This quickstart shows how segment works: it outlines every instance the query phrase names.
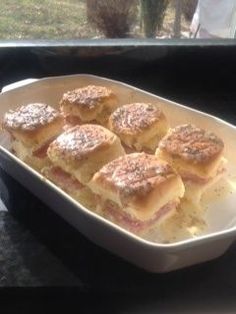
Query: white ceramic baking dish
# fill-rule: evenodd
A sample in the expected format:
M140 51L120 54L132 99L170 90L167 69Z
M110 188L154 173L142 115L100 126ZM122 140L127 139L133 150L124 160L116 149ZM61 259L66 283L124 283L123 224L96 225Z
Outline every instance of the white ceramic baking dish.
M17 158L9 150L9 138L3 131L0 135L0 166L5 169L8 173L36 195L57 213L92 241L138 266L152 272L166 272L213 259L223 254L236 238L236 193L229 193L224 197L209 204L205 217L207 227L200 235L168 244L158 243L153 240L146 240L135 235L106 220L82 206L57 187ZM215 132L224 139L226 148L225 155L229 162L228 166L232 178L236 173L234 165L236 165L236 128L232 125L219 119L209 115L178 104L141 90L123 83L91 75L82 74L78 75L26 80L4 87L0 96L0 119L6 111L19 105L31 102L45 102L53 106L57 106L63 92L82 86L90 84L101 85L112 88L119 97L120 103L141 102L158 102L164 111L172 126L183 123L193 123L199 126Z

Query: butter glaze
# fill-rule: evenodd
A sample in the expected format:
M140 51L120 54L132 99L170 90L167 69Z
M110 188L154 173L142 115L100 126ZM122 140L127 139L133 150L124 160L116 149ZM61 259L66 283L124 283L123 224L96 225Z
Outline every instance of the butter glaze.
M64 94L60 103L62 105L65 103L69 103L75 105L79 105L87 109L93 109L102 101L108 98L113 95L114 95L112 91L106 87L90 85L85 87L76 89L65 93Z
M159 160L156 156L143 153L135 153L133 154L125 155L113 161L106 165L101 169L97 175L97 179L101 184L108 185L112 188L119 191L121 197L128 197L133 195L144 196L149 192L155 187L165 181L171 177L176 177L177 174L175 172L165 161Z
M191 124L184 124L177 127L169 131L169 133L160 141L159 148L164 151L165 151L173 156L181 158L187 161L191 161L195 163L207 163L221 154L224 148L224 144L222 140L213 133L199 128Z
M115 139L115 135L106 129L101 126L97 125L84 124L80 126L76 126L68 130L64 133L59 136L49 147L48 154L54 153L62 155L66 158L70 158L79 160L84 158L89 154L104 147L111 145Z
M128 104L121 107L116 110L110 117L110 121L112 128L115 132L122 133L137 133L142 132L143 129L146 129L151 126L156 122L160 120L164 115L160 109L156 106L149 103L135 103L131 104Z
M53 122L58 119L61 119L61 116L59 112L50 106L46 104L42 103L29 103L31 104L24 105L19 107L14 110L11 110L6 113L3 120L3 127L9 131L13 130L28 131L33 131L37 129Z

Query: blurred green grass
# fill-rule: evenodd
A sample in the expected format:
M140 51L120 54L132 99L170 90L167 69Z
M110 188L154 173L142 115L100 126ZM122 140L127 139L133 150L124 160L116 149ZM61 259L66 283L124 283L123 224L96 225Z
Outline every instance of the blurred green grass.
M11 39L67 39L88 38L92 38L98 35L97 31L87 23L85 0L35 0L0 0L0 40Z
M105 36L100 32L87 21L86 6L86 0L0 0L0 40L31 39L56 39L54 40L65 39L96 38L101 38ZM164 21L163 28L159 34L161 36L170 35L172 31L174 18L174 2L171 0ZM131 35L134 37L144 37L138 20L136 31ZM182 22L182 31L188 31L189 27L189 23L183 17Z

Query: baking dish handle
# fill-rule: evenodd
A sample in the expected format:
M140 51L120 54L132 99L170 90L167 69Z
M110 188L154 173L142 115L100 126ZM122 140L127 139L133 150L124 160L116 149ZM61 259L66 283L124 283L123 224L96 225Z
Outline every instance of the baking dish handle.
M16 88L19 87L29 84L33 82L38 81L38 79L34 78L28 78L30 79L26 79L19 81L13 83L5 86L3 87L1 93L4 93L5 92Z

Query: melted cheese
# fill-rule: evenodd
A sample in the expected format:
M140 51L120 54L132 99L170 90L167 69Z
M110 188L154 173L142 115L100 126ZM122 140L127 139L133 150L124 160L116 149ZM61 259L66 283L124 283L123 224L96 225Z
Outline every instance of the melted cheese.
M18 140L14 140L12 143L12 149L13 149L15 153L18 158L24 161L26 158L32 156L32 149L28 147L25 146L22 142Z

